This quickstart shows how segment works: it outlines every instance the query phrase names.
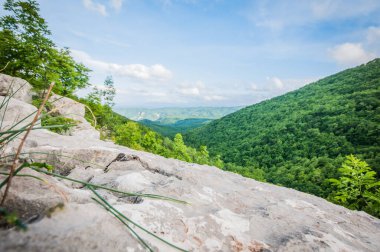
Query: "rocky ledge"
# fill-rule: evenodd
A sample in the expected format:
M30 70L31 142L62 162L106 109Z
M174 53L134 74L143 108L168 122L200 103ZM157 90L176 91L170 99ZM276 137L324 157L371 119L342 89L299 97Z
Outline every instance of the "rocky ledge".
M83 119L84 111L78 103L66 99L71 114L81 123L71 136L62 136L46 130L34 130L26 141L23 157L28 160L47 162L55 167L56 171L70 178L78 179L124 191L148 194L157 194L182 200L190 204L139 197L127 197L101 189L96 191L126 216L151 232L181 248L191 251L380 251L380 220L362 212L352 211L314 196L289 189L245 178L239 175L223 171L215 167L188 163L134 150L99 140L98 136ZM59 179L39 173L30 169L24 169L23 173L39 176L43 181L25 177L15 177L5 205L29 223L28 230L24 232L14 229L0 230L0 251L144 251L144 247L121 223L101 206L92 200L93 193L77 183ZM3 128L37 109L29 104L31 98L24 94L12 100L4 117ZM176 251L171 247L140 230L134 229L155 251ZM0 75L0 86L6 86L12 81L22 80ZM18 144L17 140L8 145L3 155L14 152ZM66 113L63 108L60 113Z

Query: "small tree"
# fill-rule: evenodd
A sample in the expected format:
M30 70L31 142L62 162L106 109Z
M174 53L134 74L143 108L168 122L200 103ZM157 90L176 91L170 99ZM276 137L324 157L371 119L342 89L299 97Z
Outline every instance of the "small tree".
M105 89L103 91L103 95L106 106L107 105L111 107L115 106L114 105L113 99L114 99L116 92L115 88L114 87L114 83L112 77L113 76L107 76L105 80L104 85Z
M192 160L187 152L187 147L184 143L182 135L179 133L177 133L174 138L173 143L174 143L173 147L173 151L176 159L177 158L188 162Z
M363 210L380 218L380 182L376 178L376 173L370 168L366 162L360 160L352 155L348 155L339 170L341 177L338 179L328 179L336 189L333 193L329 195L329 199L334 202L354 210Z
M93 89L93 90L88 96L89 99L99 103L104 102L104 104L110 107L114 106L113 98L114 99L116 92L113 81L112 76L107 76L104 82L104 86L100 88L96 86Z
M116 133L114 139L116 143L122 145L130 147L134 149L141 150L144 148L141 146L142 136L142 132L139 126L136 122L130 121L124 124L116 126Z

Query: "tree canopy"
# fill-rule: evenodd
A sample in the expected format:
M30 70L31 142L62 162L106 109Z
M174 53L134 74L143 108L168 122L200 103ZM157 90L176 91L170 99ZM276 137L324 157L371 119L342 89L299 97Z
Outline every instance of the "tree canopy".
M39 6L37 2L33 0L6 0L4 4L4 9L9 14L0 17L0 68L4 68L3 73L22 78L28 81L37 89L43 89L53 81L56 83L53 92L64 95L70 95L77 89L86 87L88 84L88 74L90 70L80 63L75 62L71 56L68 48L57 48L53 41L49 37L51 33L45 21L39 14Z

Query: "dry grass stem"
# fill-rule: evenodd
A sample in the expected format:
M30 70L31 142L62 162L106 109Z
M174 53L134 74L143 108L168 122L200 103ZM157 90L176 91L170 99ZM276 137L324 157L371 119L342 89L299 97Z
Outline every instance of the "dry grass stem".
M21 141L19 145L11 167L6 188L2 199L0 205L1 206L3 205L7 196L11 184L15 169L18 164L18 158L22 150L24 144L28 136L34 125L37 121L48 99L54 85L53 81L50 85L48 90L41 105L40 106L33 120L25 134Z

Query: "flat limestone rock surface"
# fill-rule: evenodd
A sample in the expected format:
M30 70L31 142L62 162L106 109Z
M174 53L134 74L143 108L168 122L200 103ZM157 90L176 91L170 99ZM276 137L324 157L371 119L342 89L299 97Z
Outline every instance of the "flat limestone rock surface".
M124 191L148 194L157 194L186 201L190 204L139 197L127 197L101 189L96 190L122 213L151 232L183 249L193 251L380 251L380 220L362 212L352 211L314 196L289 189L253 180L209 166L188 163L134 150L96 139L73 136L63 136L44 130L32 131L25 148L23 158L34 161L45 162L54 165L57 172L74 179L78 179ZM120 222L103 208L91 199L93 193L77 183L61 180L26 169L24 172L42 177L44 182L24 177L16 177L6 204L30 222L28 231L23 232L13 229L0 231L0 251L145 251L143 247ZM130 226L156 251L177 251L132 225Z

